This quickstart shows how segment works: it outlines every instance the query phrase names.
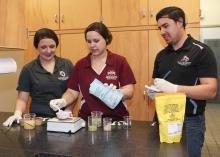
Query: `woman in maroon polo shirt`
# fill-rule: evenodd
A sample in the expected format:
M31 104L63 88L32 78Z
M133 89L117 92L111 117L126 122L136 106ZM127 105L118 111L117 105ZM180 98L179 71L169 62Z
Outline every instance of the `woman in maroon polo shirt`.
M111 43L112 39L112 35L108 29L103 23L99 22L94 22L86 28L84 33L88 48L89 54L85 57L79 60L76 64L74 68L70 79L68 83L68 89L64 94L61 99L51 100L50 105L52 109L57 110L57 107L61 108L75 101L79 95L80 91L82 93L83 97L81 101L81 106L79 112L79 116L85 119L90 115L91 115L91 111L102 111L104 117L108 116L113 118L113 120L121 120L123 116L129 115L127 108L125 104L124 100L132 98L134 89L134 85L136 82L134 75L128 63L124 57L117 54L113 53L107 49L107 45ZM123 95L122 99L114 108L110 107L108 103L104 103L106 101L96 95L92 94L89 89L91 84L95 79L99 80L101 83L116 87L116 89L111 90L116 90Z

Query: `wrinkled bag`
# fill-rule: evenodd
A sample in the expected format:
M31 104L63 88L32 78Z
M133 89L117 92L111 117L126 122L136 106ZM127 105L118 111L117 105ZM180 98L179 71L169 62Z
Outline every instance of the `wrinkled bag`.
M159 124L160 143L161 142L172 143L176 142L180 142L182 136L182 132L184 119L186 102L186 95L182 93L157 93L155 99L156 110L158 118Z

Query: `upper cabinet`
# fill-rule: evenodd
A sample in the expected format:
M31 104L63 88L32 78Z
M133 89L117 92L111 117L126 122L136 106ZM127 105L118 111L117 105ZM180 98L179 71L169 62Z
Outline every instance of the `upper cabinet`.
M163 0L165 1L157 0L125 0L127 1L121 0L102 0L102 17L104 22L107 26L114 27L132 26L151 25L156 25L156 22L155 17L158 11L163 8L165 7L172 6L177 6L183 9L186 13L186 18L188 23L198 23L200 20L199 14L200 12L200 0ZM193 8L191 7L189 6L193 6Z
M0 23L0 48L7 48L24 49L25 47L25 28L24 5L25 5L24 0L0 0L0 16L1 14Z
M85 28L91 23L96 21L100 21L101 13L101 0L60 0L60 29L76 29Z
M102 17L105 24L110 27L125 26L133 26L146 25L148 20L147 17L147 8L148 10L147 0L102 0Z
M160 10L165 7L172 6L177 6L183 9L186 14L186 19L188 23L198 23L200 20L200 0L163 0L165 1L157 0L149 0L149 15L148 13L149 23L151 25L155 25L156 23L156 15L158 12Z
M29 31L35 31L43 27L48 27L55 30L59 29L59 0L26 0L26 11L27 27Z
M89 24L95 21L100 21L101 13L101 0L27 0L26 3L27 26L30 31L35 31L40 28L44 27L48 27L54 30L63 29L78 29L87 27L88 25Z
M55 30L62 29L81 29L85 28L89 24L95 21L103 20L106 25L110 27L138 26L145 25L156 25L155 17L158 11L163 8L169 6L177 6L181 8L186 12L186 16L188 23L193 23L201 21L199 15L200 0L167 0L163 1L159 0L98 0L27 0L26 2L27 14L27 26L30 31L35 31L42 27L48 27ZM193 10L191 7L188 6L193 6Z

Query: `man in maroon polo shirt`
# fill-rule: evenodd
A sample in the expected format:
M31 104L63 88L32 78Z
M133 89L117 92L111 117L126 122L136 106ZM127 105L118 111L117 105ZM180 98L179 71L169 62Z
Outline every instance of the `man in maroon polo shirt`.
M108 29L103 23L99 22L95 22L88 26L85 31L85 37L88 47L90 53L85 57L78 61L75 66L69 81L67 90L61 99L56 99L51 101L50 105L52 109L57 110L57 106L60 108L64 107L74 101L78 98L79 92L81 92L83 97L81 101L81 106L79 112L79 116L85 119L91 114L91 111L102 111L104 117L111 117L115 120L121 120L124 116L129 115L127 108L124 102L127 99L131 99L133 95L134 85L136 82L132 71L130 67L125 58L121 56L111 52L107 49L107 45L111 43L112 37L111 33ZM95 79L100 80L103 84L107 84L113 86L123 94L122 102L121 100L113 110L99 98L89 92L90 85Z

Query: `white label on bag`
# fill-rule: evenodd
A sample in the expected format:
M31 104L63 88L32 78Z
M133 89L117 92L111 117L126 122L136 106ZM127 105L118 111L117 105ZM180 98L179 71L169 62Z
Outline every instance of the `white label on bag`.
M181 122L177 122L175 123L168 123L168 135L170 136L181 135L182 131L182 126L183 126Z

